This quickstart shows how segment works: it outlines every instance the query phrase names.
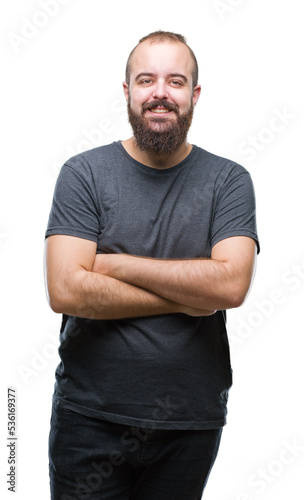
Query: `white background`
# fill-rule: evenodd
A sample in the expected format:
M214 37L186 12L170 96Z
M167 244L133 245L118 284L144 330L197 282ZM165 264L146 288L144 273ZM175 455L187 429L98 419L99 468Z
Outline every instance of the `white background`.
M43 257L44 235L55 182L60 166L76 152L130 137L121 85L127 56L141 37L159 28L185 34L199 61L202 91L189 137L190 141L212 152L236 160L250 171L255 184L261 247L256 278L250 297L240 309L229 312L228 324L235 384L230 394L228 424L225 429L219 454L204 495L204 500L303 500L304 433L303 428L303 329L302 319L304 272L303 237L303 63L303 25L300 0L230 0L127 2L32 0L7 2L1 17L1 99L1 135L2 139L0 237L1 287L1 427L0 432L1 498L49 499L47 444L55 368L58 363L57 351L60 317L49 309L45 297L43 277ZM18 491L14 494L7 491L7 386L16 387L18 395ZM42 4L52 6L48 14Z

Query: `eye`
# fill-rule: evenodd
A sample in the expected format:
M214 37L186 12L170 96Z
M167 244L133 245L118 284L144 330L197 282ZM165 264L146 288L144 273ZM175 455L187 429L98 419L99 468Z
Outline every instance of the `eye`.
M174 86L179 87L177 86L181 86L183 85L181 81L175 80L171 80L171 81L170 83Z
M142 80L141 79L140 84L147 85L151 84L152 82L152 80L147 78L147 79Z

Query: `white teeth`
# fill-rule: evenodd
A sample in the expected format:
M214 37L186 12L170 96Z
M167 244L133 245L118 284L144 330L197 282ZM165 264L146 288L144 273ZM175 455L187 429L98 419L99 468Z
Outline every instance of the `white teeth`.
M150 110L154 113L162 114L167 113L170 111L167 109L154 108Z

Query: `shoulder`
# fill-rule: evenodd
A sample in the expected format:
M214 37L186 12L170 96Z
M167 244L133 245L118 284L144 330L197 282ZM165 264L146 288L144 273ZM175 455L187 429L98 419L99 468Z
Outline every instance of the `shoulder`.
M206 150L198 146L194 145L196 156L195 154L195 159L198 165L204 166L208 171L216 176L220 176L222 180L230 176L246 175L250 176L250 175L246 168L234 161L228 158L217 155Z
M107 145L100 146L83 152L71 157L65 162L64 167L71 169L77 174L85 176L89 174L94 175L94 173L102 171L107 165L111 164L115 161L117 161L117 158L120 153L117 141Z

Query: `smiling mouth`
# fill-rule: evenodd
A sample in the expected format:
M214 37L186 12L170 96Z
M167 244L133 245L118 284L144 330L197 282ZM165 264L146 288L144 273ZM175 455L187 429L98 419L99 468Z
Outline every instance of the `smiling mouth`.
M161 115L162 114L167 114L171 112L172 111L166 108L153 108L148 111L151 111L153 113Z
M171 113L173 110L176 114L178 111L178 107L173 103L167 103L156 101L152 102L143 104L143 112L148 111L153 114L159 116L163 115L167 115Z

